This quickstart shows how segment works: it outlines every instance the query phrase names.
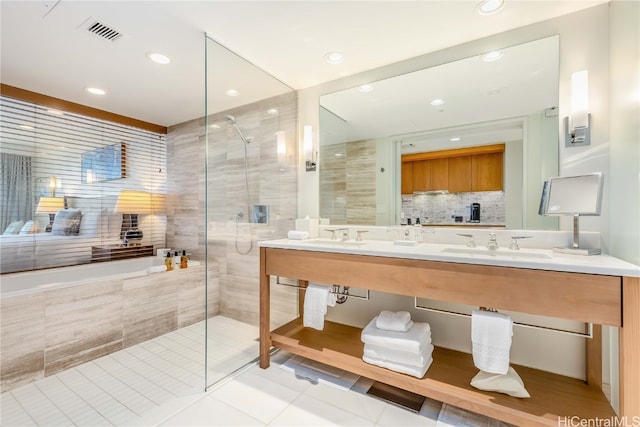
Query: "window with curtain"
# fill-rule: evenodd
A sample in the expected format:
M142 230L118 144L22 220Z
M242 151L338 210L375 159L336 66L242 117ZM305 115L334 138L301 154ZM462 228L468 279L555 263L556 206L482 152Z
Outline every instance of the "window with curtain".
M26 219L33 219L32 167L32 161L30 156L6 153L0 153L0 229L4 231L10 224Z

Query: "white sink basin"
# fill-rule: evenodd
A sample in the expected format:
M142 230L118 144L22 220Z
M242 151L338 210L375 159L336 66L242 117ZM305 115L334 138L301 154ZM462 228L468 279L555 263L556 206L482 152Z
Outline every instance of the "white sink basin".
M448 247L441 250L442 253L447 253L476 256L509 258L514 259L552 259L552 255L550 251L540 250L530 250L532 249L524 250L513 250L506 248L500 248L493 250L488 249L484 247Z
M316 238L314 239L302 240L299 242L305 244L320 245L336 247L357 247L365 245L367 243L364 241L360 241L350 240L346 241L336 240L332 240L328 238Z

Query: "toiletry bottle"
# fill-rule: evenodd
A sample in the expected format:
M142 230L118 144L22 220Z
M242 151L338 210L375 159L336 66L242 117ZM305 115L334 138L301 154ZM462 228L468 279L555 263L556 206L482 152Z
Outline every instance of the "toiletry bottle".
M168 251L165 259L166 271L170 271L173 270L173 258L170 251Z
M174 254L173 260L174 264L174 268L176 268L176 269L180 267L181 259L181 258L178 251L175 251Z
M182 255L180 258L180 268L183 269L188 267L188 258L184 249Z

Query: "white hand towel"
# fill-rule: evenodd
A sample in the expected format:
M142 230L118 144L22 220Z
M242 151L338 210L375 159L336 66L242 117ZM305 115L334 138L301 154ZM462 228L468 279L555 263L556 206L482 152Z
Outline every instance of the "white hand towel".
M474 364L479 369L486 372L498 374L507 374L509 367L509 356L512 337L512 320L510 316L500 313L477 310L472 311L472 351Z
M288 231L287 237L291 240L305 240L309 238L309 233L306 231L302 231L290 230L292 231Z
M376 359L382 361L400 363L410 366L423 367L432 356L433 348L434 348L432 344L425 345L421 352L417 354L410 352L383 347L369 344L364 344L364 355L371 359Z
M363 354L363 360L368 363L398 372L410 375L418 378L422 378L432 363L433 359L430 357L423 366L419 367L412 366L396 362L391 362L369 357Z
M306 327L310 327L319 330L323 330L324 326L324 317L326 313L329 294L331 287L313 284L309 284L306 289L304 301L304 306L303 325Z
M408 331L404 332L388 331L379 329L375 326L377 317L376 317L362 330L361 339L365 344L370 344L420 354L423 350L424 346L431 343L431 335L429 323L415 322Z
M394 312L388 311L382 311L378 316L376 322L376 327L380 329L392 331L406 332L412 325L411 316L409 312L405 311Z

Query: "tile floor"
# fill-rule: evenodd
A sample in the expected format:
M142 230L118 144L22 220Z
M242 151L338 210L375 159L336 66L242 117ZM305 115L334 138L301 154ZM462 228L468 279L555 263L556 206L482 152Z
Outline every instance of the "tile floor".
M0 425L5 426L242 426L313 426L326 425L349 426L507 426L499 421L467 413L446 421L447 406L428 399L417 414L364 394L370 385L370 380L362 378L349 390L321 383L314 384L278 367L292 356L282 351L272 356L272 366L265 371L253 363L244 365L258 354L257 328L219 316L210 321L208 339L218 351L209 356L217 361L208 374L210 383L235 370L235 374L220 381L207 392L203 392L204 328L202 324L193 325L7 392L0 395Z

